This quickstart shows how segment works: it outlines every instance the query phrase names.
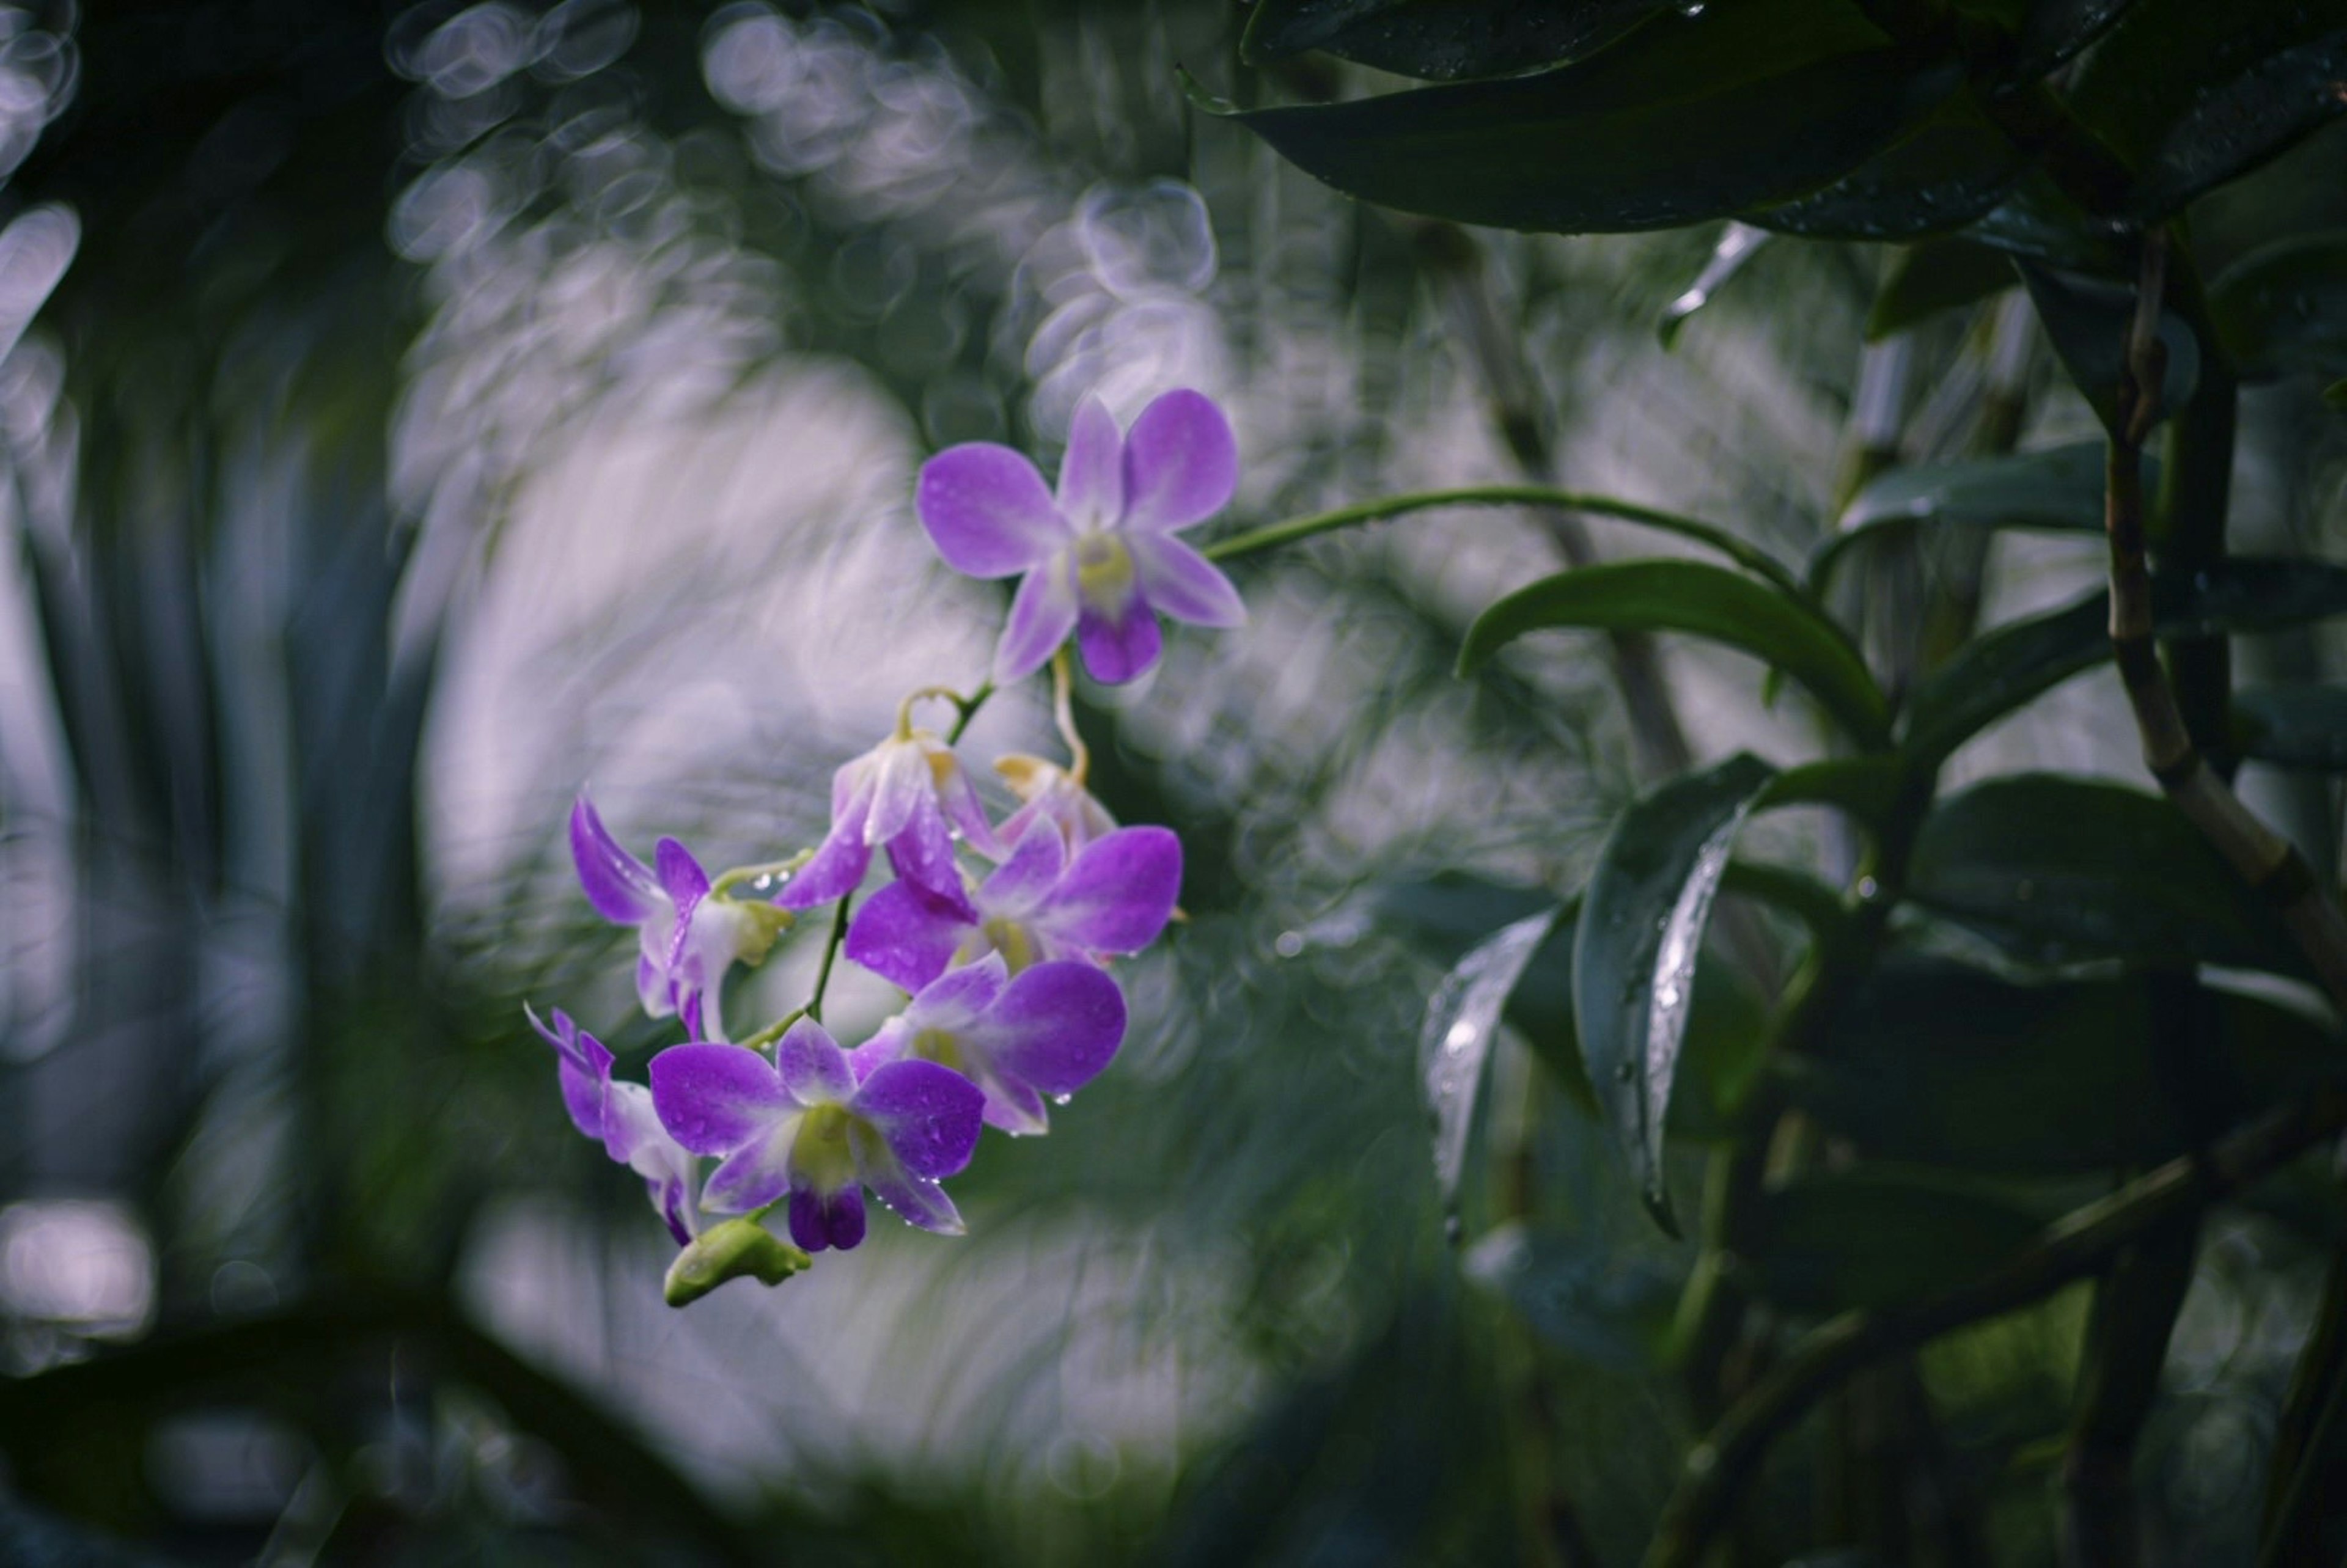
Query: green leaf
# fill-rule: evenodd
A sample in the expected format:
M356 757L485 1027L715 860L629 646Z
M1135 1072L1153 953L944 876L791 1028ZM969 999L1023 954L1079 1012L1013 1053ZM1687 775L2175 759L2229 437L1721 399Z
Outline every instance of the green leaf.
M1405 210L1506 228L1564 232L1624 231L1675 227L1796 198L1856 168L1956 87L1951 69L1921 67L1840 0L1741 0L1706 7L1699 15L1665 14L1593 58L1525 77L1438 87L1335 105L1242 110L1192 96L1213 112L1238 119L1312 176L1362 200Z
M2234 694L2233 708L2241 755L2280 765L2330 772L2347 771L2347 686L2300 684L2242 688Z
M2256 250L2229 266L2210 286L2209 306L2219 335L2244 376L2284 375L2305 371L2335 376L2347 368L2347 231L2332 231L2282 241Z
M2323 394L2324 402L2335 408L2347 409L2347 378L2343 378L2326 388Z
M2156 1010L2175 999L2139 976L2025 986L1948 960L1896 954L1865 981L1805 1059L1790 1088L1796 1105L1868 1159L2011 1174L2101 1174L2117 1166L2156 1164L2187 1151L2198 1126L2228 1126L2342 1073L2347 1059L2338 1040L2302 1015L2254 998L2194 986L2187 995L2208 1016L2190 1020L2203 1040L2189 1088L2164 1081L2152 1052Z
M2134 0L2036 0L2029 5L2017 32L2014 64L2006 76L2011 80L2026 80L2039 78L2073 57L2113 25Z
M1758 1263L1763 1293L1775 1304L1791 1311L1826 1313L1854 1307L1879 1308L1925 1297L1991 1269L2033 1241L2044 1225L2040 1215L1973 1185L1924 1173L1855 1170L1814 1174L1763 1196L1756 1242L1747 1251Z
M1481 1235L1462 1259L1462 1271L1470 1280L1506 1298L1539 1338L1556 1350L1594 1365L1630 1372L1655 1368L1665 1346L1681 1281L1666 1266L1578 1235L1531 1229L1512 1222Z
M1713 295L1750 260L1771 236L1766 231L1740 222L1730 222L1725 227L1708 260L1691 285L1666 306L1657 332L1664 348L1671 348L1687 319L1708 303Z
M1835 531L1812 553L1807 576L1813 589L1825 585L1840 559L1860 541L1883 530L1937 521L1985 528L2099 533L2104 528L2105 446L2101 441L2088 441L2011 456L1890 469L1863 487L1844 510Z
M1802 764L1779 774L1756 802L1756 809L1764 810L1786 805L1821 804L1833 805L1862 822L1876 825L1889 816L1905 780L1905 766L1896 756L1881 754L1825 759Z
M1997 294L2018 282L2010 261L2002 251L1965 238L1941 238L1922 241L1906 249L1893 265L1870 310L1864 330L1868 342L1879 341L1905 330L1942 312L1967 305Z
M2145 222L2166 217L2197 194L2253 168L2347 109L2347 97L2335 89L2347 72L2347 0L2137 0L2082 66L2068 97L2076 117L2138 172L2129 214Z
M1438 1186L1446 1207L1454 1205L1490 1049L1508 998L1560 913L1553 907L1514 921L1475 945L1441 981L1429 1001L1419 1040L1421 1082L1435 1125L1433 1154Z
M1671 5L1673 0L1551 0L1532 6L1503 0L1260 0L1242 40L1242 58L1255 65L1315 49L1400 75L1441 81L1508 75L1577 59L1606 46Z
M1990 120L1968 88L1950 96L1901 139L1823 189L1788 203L1769 206L1748 214L1748 221L1763 229L1807 237L1862 241L1904 240L1954 231L1983 216L1999 203L2028 166L2028 156Z
M2033 262L2023 261L2019 271L2059 360L2107 430L2115 430L2116 398L2135 299L2133 286L2057 273ZM2167 353L2158 412L2162 419L2184 405L2198 383L2200 348L2197 338L2187 324L2172 312L2162 311L2158 333Z
M2068 677L2110 658L2106 594L2100 591L2065 609L2001 626L1975 639L1917 686L1909 712L1901 749L1920 764L1934 765L1970 736ZM2279 630L2347 612L2347 569L2317 561L2235 559L2187 579L2163 578L2154 580L2155 627L2161 637L2199 637Z
M1574 945L1573 973L1574 1012L1584 1061L1600 1108L1655 1218L1676 1234L1662 1170L1664 1123L1687 1020L1704 927L1727 865L1736 831L1775 771L1749 754L1740 754L1705 773L1683 775L1632 804L1607 836L1586 892Z
M1687 632L1748 652L1798 680L1857 737L1870 745L1881 740L1887 722L1886 702L1846 634L1819 610L1785 591L1709 564L1675 560L1643 560L1604 565L1561 572L1501 599L1481 614L1469 629L1458 663L1462 675L1481 668L1505 644L1532 630L1566 628Z
M2070 270L2114 279L2134 275L2133 256L2119 241L2114 227L2106 220L2090 216L2040 168L2032 168L2020 178L2004 200L1963 231L1965 237L2014 256Z
M2161 797L2108 784L2049 774L2021 774L1983 783L1942 803L1927 816L1913 848L1905 891L1915 903L1980 933L2022 961L2051 965L2108 958L2296 970L2299 954L2274 912L2230 868L2201 833Z

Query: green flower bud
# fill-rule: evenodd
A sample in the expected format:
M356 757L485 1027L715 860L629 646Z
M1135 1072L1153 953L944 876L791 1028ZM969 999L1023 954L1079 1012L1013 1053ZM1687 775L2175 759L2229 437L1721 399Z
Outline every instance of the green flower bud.
M807 1253L773 1235L753 1218L741 1217L726 1220L706 1231L681 1251L668 1271L663 1285L664 1300L672 1307L684 1307L733 1278L749 1276L774 1286L811 1266Z

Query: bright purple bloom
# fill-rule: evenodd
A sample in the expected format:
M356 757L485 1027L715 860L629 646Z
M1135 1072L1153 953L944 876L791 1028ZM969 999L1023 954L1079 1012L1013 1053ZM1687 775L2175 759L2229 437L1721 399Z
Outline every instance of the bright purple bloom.
M551 1030L525 1006L531 1027L558 1052L560 1090L567 1110L580 1133L601 1142L610 1157L643 1176L652 1203L680 1246L689 1244L698 1228L698 1161L663 1128L655 1111L651 1091L642 1085L611 1079L612 1052L591 1035L579 1029L562 1009L554 1009Z
M774 911L710 896L712 882L698 862L676 839L662 837L656 846L657 874L617 844L583 791L576 800L569 822L570 845L580 880L590 904L610 921L638 927L641 936L636 987L647 1013L654 1018L680 1015L691 1038L722 1040L725 1038L717 992L726 971L737 958L755 963L770 949L782 919Z
M1059 827L1071 853L1117 829L1115 819L1071 772L1043 759L1020 753L999 757L993 765L1022 804L997 830L999 839L1006 845L1016 845L1035 820L1049 820Z
M919 991L901 1014L890 1020L851 1057L858 1074L872 1074L886 1063L909 1058L938 1062L968 1077L985 1092L985 1122L1013 1133L1040 1133L1049 1130L1044 1097L1062 1101L1096 1077L1114 1057L1126 1027L1126 1005L1115 980L1090 962L1042 962L1012 977L1000 955L989 955L976 963L948 972Z
M897 876L956 907L968 908L954 851L953 835L957 830L979 852L997 858L1003 852L972 783L949 746L927 731L900 728L897 733L835 772L832 792L832 825L814 858L789 881L775 902L796 910L838 899L862 884L875 846L885 845Z
M917 487L917 511L942 557L957 570L983 579L1024 574L995 657L994 681L1006 684L1037 671L1074 631L1086 665L1095 679L1112 684L1133 680L1155 663L1162 644L1155 612L1194 624L1227 629L1244 623L1245 607L1225 574L1174 534L1204 520L1227 504L1236 487L1237 450L1228 420L1212 400L1194 391L1176 389L1153 399L1123 435L1100 399L1088 395L1076 407L1055 497L1028 457L1000 444L971 443L948 448L923 465Z
M821 1024L803 1018L777 1043L774 1062L743 1047L697 1043L671 1047L651 1060L651 1093L661 1122L685 1149L724 1157L707 1183L704 1200L713 1211L748 1213L787 1194L789 1225L794 1243L808 1252L858 1245L866 1230L862 1189L868 1188L909 1224L943 1234L961 1234L963 1223L938 1182L966 1168L979 1134L985 1097L967 1078L932 1061L907 1060L876 1066L859 1084L848 1059Z
M1171 830L1157 826L1125 827L1097 838L1071 856L1058 826L1040 819L1029 826L1008 858L958 909L902 881L882 888L857 910L845 946L848 958L908 991L920 991L955 962L969 963L989 952L1000 953L1012 974L1052 959L1100 958L1136 953L1155 939L1170 918L1179 894L1182 861L1179 840Z

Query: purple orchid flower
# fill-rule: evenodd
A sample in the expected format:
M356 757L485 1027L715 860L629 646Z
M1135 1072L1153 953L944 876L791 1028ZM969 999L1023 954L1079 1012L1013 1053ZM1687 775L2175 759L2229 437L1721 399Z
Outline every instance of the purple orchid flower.
M656 874L617 844L583 791L576 800L569 822L570 843L580 882L592 907L612 923L638 927L641 939L636 979L640 999L650 1017L680 1016L692 1038L723 1041L725 1038L717 993L725 972L737 958L755 964L767 954L784 918L772 909L711 897L711 880L696 859L676 839L662 837L656 845Z
M1049 820L1059 827L1071 853L1117 829L1116 820L1069 770L1031 754L1013 753L999 757L993 765L1022 804L997 830L998 838L1006 845L1017 845L1035 820Z
M981 853L999 859L1003 851L971 781L949 746L928 731L912 729L901 723L896 733L835 772L832 792L832 825L815 856L788 883L775 901L786 908L802 909L839 898L862 884L875 846L884 845L899 878L958 908L969 908L954 852L955 830Z
M783 1035L771 1065L760 1053L736 1046L695 1043L671 1047L651 1060L651 1096L661 1122L685 1149L724 1157L706 1184L704 1200L714 1211L748 1213L787 1194L789 1228L795 1243L808 1252L856 1246L866 1235L865 1187L910 1224L937 1233L959 1235L963 1222L938 1183L967 1167L979 1133L985 1096L969 1080L935 1062L907 1059L876 1066L859 1084L846 1054L820 1023L804 1018Z
M1057 825L1039 819L1029 826L1008 858L958 909L903 881L878 890L856 913L845 945L849 958L910 992L919 992L958 961L968 964L990 952L999 953L1012 974L1048 960L1119 956L1138 952L1156 938L1172 916L1180 887L1182 859L1179 839L1171 830L1157 826L1120 827L1071 854Z
M533 1029L558 1052L560 1091L571 1119L580 1133L601 1142L610 1157L644 1177L651 1202L680 1247L691 1242L698 1228L699 1162L665 1130L655 1111L651 1091L642 1085L611 1079L612 1052L591 1035L578 1029L563 1009L554 1009L552 1029L526 1006L524 1009Z
M1004 685L1039 670L1074 630L1089 672L1104 683L1130 682L1153 666L1162 647L1156 611L1193 624L1228 629L1245 623L1245 607L1225 574L1174 534L1204 520L1229 502L1237 483L1236 446L1228 421L1213 401L1196 391L1175 390L1153 399L1123 435L1098 396L1086 395L1075 411L1055 497L1028 457L997 443L969 443L946 449L923 465L917 486L917 511L940 554L957 570L983 579L1024 574L996 653L993 679Z
M1114 1056L1126 1029L1126 1004L1117 983L1093 964L1075 961L1043 962L1012 976L1000 955L991 953L978 962L948 972L921 989L902 1012L886 1022L851 1058L859 1075L875 1072L887 1063L907 1058L934 1061L964 1074L985 1093L984 1121L1013 1134L1047 1132L1046 1096L1062 1102L1098 1075Z

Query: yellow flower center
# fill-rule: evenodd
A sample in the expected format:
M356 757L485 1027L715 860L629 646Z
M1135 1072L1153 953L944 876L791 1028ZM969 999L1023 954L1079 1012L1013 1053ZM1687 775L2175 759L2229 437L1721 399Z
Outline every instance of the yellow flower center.
M843 1105L828 1104L813 1107L805 1113L793 1145L792 1162L794 1171L804 1174L819 1192L835 1192L846 1186L855 1177L854 1159L848 1143L849 1114Z
M1132 554L1124 543L1113 535L1096 533L1082 536L1075 545L1079 593L1085 602L1099 610L1111 610L1124 604L1135 579Z

